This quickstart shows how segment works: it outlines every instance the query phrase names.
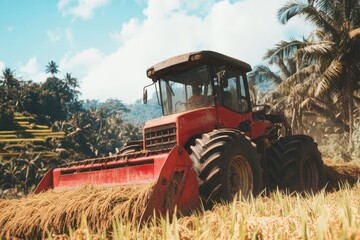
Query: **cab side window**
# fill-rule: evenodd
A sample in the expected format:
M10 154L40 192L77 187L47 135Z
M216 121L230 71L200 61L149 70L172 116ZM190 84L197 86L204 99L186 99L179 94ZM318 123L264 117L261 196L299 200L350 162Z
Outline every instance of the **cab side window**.
M250 110L250 105L248 93L245 77L242 75L239 76L240 84L240 90L239 94L240 94L238 101L239 107L239 112L243 113L251 111Z
M225 107L235 111L237 111L237 103L236 105L237 99L237 81L236 77L232 77L227 79L227 83L224 87L222 92L222 96L223 104Z
M229 70L228 69L226 76L225 84L223 85L222 92L222 100L223 106L229 109L240 113L244 113L249 111L248 92L246 89L246 84L244 76L238 73L233 72Z

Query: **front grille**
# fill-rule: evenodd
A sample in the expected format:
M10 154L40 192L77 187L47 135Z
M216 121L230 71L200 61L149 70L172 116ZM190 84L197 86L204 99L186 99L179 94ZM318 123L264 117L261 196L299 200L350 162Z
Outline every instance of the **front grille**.
M145 148L148 150L164 150L169 149L175 146L176 144L176 127L175 123L171 124L156 127L147 129L145 129Z

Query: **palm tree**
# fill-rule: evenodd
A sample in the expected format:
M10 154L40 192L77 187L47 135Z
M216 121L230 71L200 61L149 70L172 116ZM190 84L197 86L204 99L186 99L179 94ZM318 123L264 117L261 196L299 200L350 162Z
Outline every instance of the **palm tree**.
M70 87L73 95L73 97L72 101L77 101L77 96L81 93L75 89L80 86L79 85L77 78L74 77L70 74L72 73L66 73L64 80L64 83L65 85Z
M15 161L19 164L20 170L22 173L22 177L20 182L23 188L23 192L24 191L26 195L31 186L35 185L40 178L39 174L40 175L41 171L39 171L40 167L41 159L41 153L34 154L30 153L24 153Z
M302 41L294 40L288 41L282 41L273 48L268 50L265 55L264 58L270 65L275 66L276 71L269 67L264 65L256 66L253 71L249 75L250 82L255 82L260 83L267 82L267 83L271 82L273 86L272 90L263 96L263 100L266 103L273 103L272 110L279 111L284 111L291 119L291 126L294 131L300 133L305 130L302 121L302 114L301 104L304 100L311 85L310 83L314 78L318 71L317 65L311 62L298 58L297 53L298 50L308 45L310 41L309 38Z
M12 96L14 93L14 92L19 85L19 81L15 78L14 71L7 67L2 72L3 76L0 79L0 83L2 87L4 87L3 91L5 92L4 97L5 98L4 101L8 101Z
M359 72L360 52L360 2L357 0L307 0L307 2L296 0L291 0L278 11L278 15L281 22L285 24L292 18L296 16L303 16L308 21L315 25L320 31L324 32L326 37L331 44L331 48L321 49L322 53L317 49L313 49L313 53L320 55L326 54L329 57L320 62L325 70L319 79L318 86L314 95L320 99L333 93L338 96L344 108L343 114L349 129L350 136L352 136L354 120L354 101L353 97L354 89L359 89L359 80L354 73ZM349 139L349 147L353 145L351 137Z
M15 187L21 177L21 172L15 161L11 161L4 164L4 174L1 182L2 188L11 188Z
M75 90L76 88L80 86L79 85L77 78L75 78L70 74L72 73L66 73L64 80L65 80L66 84L72 87L75 92Z
M52 75L53 76L59 72L58 68L59 66L52 60L51 60L46 67L46 68L45 72L47 73L51 73Z
M18 80L15 78L14 71L7 67L1 72L3 73L2 80L0 80L0 82L2 85L3 86L9 88L18 86Z

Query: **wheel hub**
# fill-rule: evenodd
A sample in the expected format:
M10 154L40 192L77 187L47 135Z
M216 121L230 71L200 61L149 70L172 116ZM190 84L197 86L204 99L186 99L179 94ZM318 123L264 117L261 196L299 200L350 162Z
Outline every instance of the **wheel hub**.
M250 165L246 159L241 156L237 156L232 159L232 160L230 165L228 174L229 188L230 194L234 197L236 196L235 195L239 193L244 197L248 196L252 192L253 188L253 176L252 171Z

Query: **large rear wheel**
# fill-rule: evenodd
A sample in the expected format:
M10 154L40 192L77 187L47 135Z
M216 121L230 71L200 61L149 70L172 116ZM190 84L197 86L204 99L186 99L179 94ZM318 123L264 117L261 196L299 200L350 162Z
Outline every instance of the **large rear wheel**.
M278 188L281 190L292 192L316 192L323 188L326 181L326 177L323 162L319 151L316 144L311 137L304 135L295 135L282 138L272 145L267 151L267 156L269 175L268 173L270 190L274 190Z
M201 139L196 139L195 146L191 146L192 154L190 156L194 164L194 168L198 176L199 184L199 191L205 207L210 208L216 203L224 201L228 202L233 200L236 194L240 194L243 197L248 197L252 194L258 194L262 189L262 181L261 170L258 156L255 148L247 137L239 131L232 129L219 129L203 135Z

